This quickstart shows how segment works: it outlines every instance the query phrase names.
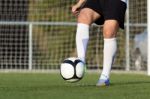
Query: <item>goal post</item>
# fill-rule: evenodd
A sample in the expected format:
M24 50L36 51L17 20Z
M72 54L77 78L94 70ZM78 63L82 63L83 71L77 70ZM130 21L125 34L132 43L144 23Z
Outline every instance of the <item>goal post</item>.
M76 17L73 16L71 12L71 5L75 4L76 1L66 0L0 0L0 35L0 70L28 70L26 71L35 70L58 70L60 67L60 63L66 58L70 57L77 56L76 49L75 41L76 29ZM126 13L125 26L125 30L119 30L117 36L118 46L117 55L112 69L116 70L137 71L143 71L149 75L150 75L150 39L145 43L150 36L150 0L128 0L128 7ZM93 24L90 28L90 38L86 55L86 66L91 70L98 70L103 68L103 42L104 44L102 33L104 28ZM135 50L135 40L136 36L139 40L143 40L142 44L137 43L138 50ZM147 34L147 27L149 32L148 37ZM146 39L144 38L146 34ZM142 54L144 57L143 59Z
M148 51L147 49L148 53L147 64L147 69L149 77L150 75L150 0L147 0L147 14L148 18L147 16L147 21L148 35Z

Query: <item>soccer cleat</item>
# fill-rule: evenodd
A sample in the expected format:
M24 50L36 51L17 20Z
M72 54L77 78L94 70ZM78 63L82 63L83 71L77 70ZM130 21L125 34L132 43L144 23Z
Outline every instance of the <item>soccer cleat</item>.
M101 87L102 86L109 86L110 84L110 83L109 79L105 80L103 79L99 79L96 85L97 86Z

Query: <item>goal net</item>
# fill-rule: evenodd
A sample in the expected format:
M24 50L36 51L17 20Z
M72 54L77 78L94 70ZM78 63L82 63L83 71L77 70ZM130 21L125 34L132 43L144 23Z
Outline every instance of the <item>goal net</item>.
M59 69L60 63L66 58L76 56L75 36L76 30L76 18L71 13L71 7L77 0L70 1L72 0L1 0L0 3L0 64L0 69L33 69L40 70ZM121 69L123 70L127 68L130 70L146 70L147 63L145 58L146 58L145 50L141 49L141 45L136 44L136 41L139 41L138 35L143 34L141 33L146 33L147 23L147 0L129 0L128 16L130 16L126 18L126 26L125 31L119 29L118 38L118 50L113 69ZM97 69L102 68L103 50L103 44L102 27L94 25L90 26L90 39L87 51L86 58L86 62L88 69ZM129 67L126 66L129 65Z

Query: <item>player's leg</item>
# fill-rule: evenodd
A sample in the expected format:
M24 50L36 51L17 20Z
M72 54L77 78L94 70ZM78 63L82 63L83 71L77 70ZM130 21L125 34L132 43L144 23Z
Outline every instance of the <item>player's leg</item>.
M100 17L100 15L91 9L89 8L83 8L79 14L78 19L77 29L76 36L76 43L77 51L77 55L84 63L85 61L85 57L87 46L89 39L89 27L96 19Z
M104 38L104 42L103 57L103 69L101 75L97 84L97 86L109 85L109 78L112 65L114 61L114 58L116 54L117 48L117 44L116 37L119 26L118 22L115 20L106 20L104 24L103 33Z

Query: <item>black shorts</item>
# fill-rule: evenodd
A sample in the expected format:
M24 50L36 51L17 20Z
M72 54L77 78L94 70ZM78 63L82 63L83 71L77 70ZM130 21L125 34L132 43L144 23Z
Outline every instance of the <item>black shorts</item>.
M101 15L101 17L94 22L99 25L103 25L105 20L114 19L112 20L117 20L119 24L119 27L123 29L124 29L124 23L125 15L126 7L127 7L126 3L120 0L87 0L84 6L82 7L85 8L89 8L95 11Z

